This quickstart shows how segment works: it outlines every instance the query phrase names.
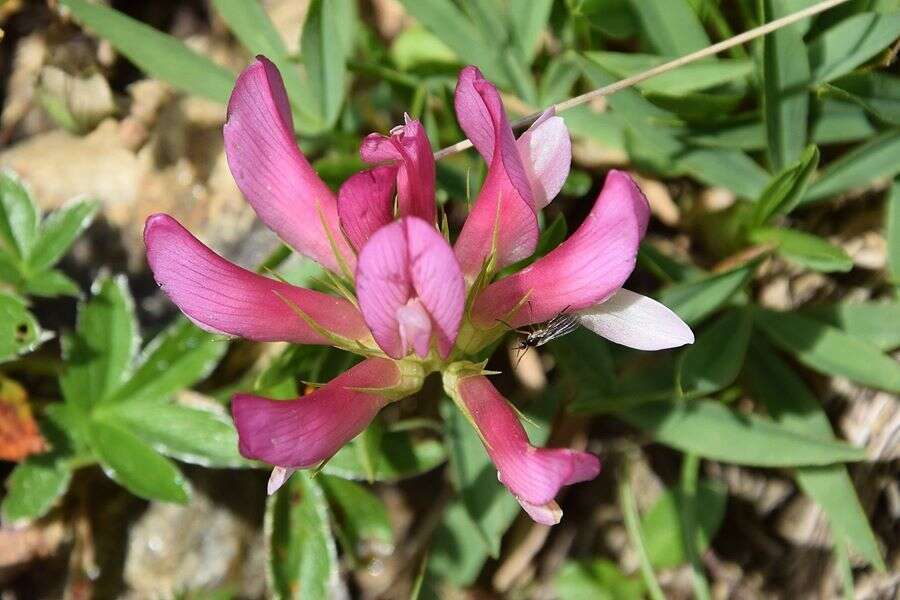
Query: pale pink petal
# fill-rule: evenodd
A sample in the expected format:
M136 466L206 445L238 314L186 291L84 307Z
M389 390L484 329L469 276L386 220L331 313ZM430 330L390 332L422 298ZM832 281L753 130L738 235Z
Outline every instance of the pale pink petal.
M545 525L551 526L559 523L563 514L558 504L554 501L541 505L533 505L521 499L517 498L518 501L527 514L536 522Z
M531 188L536 210L545 207L559 192L568 176L571 163L571 140L563 119L556 116L552 108L544 112L517 140L517 145Z
M398 317L398 310L407 303L414 293L411 279L405 231L402 221L397 220L383 227L374 233L359 254L356 275L356 290L361 312L375 340L385 353L395 358L401 358L406 355L406 348L400 336Z
M227 160L237 185L264 223L300 253L313 259L333 271L341 272L323 223L328 227L332 239L352 272L354 265L354 254L340 233L335 196L314 171L296 144L290 107L282 79L275 65L261 55L239 75L228 104L227 119L223 130Z
M390 222L393 217L393 194L397 168L391 166L382 166L356 173L347 179L338 192L337 205L342 230L356 250L359 250L376 230Z
M148 262L157 282L173 302L193 321L204 328L259 341L285 341L307 344L328 344L329 340L318 333L296 312L298 308L321 327L338 335L352 339L362 339L369 334L360 314L353 305L345 300L321 293L300 288L253 273L224 259L200 242L173 218L164 214L156 214L147 219L144 233Z
M488 453L498 470L498 478L520 502L536 507L546 505L552 501L562 486L592 479L600 472L600 460L594 455L562 448L556 449L542 449L531 446L515 411L484 376L471 376L460 380L458 384L459 397L477 428Z
M459 266L448 244L433 226L416 217L407 217L384 226L372 236L360 253L356 277L356 288L362 314L376 341L385 353L395 358L402 358L409 350L401 335L400 324L401 308L408 305L410 299L417 298L430 318L437 340L439 352L445 357L449 354L457 336L465 301L465 288ZM413 337L412 342L418 351L419 343ZM423 328L417 327L415 332L422 332ZM416 317L406 314L407 319Z
M380 394L363 392L359 390L382 389L397 385L400 380L400 372L394 362L384 358L369 358L308 395L292 400L282 401L242 394L235 395L232 402L232 411L239 438L239 450L244 457L265 462L287 470L314 466L335 454L339 449L362 431L389 400Z
M447 358L456 340L465 307L465 284L460 267L449 244L436 229L420 219L408 218L404 220L409 251L411 280L416 294L431 317L435 327L438 349L443 358Z
M458 120L463 130L489 164L488 175L455 245L455 252L466 276L471 277L480 271L484 262L494 249L495 270L529 256L536 246L539 234L536 215L536 207L528 174L524 166L511 128L506 118L498 91L491 83L484 79L478 69L470 66L460 72L455 94L455 104Z
M412 298L397 310L397 317L400 337L404 355L412 349L422 358L428 357L432 328L431 320L427 312L418 298Z
M694 342L694 335L689 326L680 319L674 312L655 300L625 289L620 289L609 298L600 304L578 312L580 324L610 341L629 347L641 350L657 350L677 347Z
M286 468L275 466L270 475L267 485L267 494L271 495L275 493L286 483L296 470L293 468Z
M367 135L360 149L360 154L365 161L372 163L387 161L398 162L399 170L397 177L398 216L416 216L431 224L436 221L435 182L435 163L429 140L420 122L405 115L405 124L394 129L389 137L376 134Z
M620 288L634 269L639 242L645 233L649 216L649 206L639 188L627 173L614 170L608 174L602 190L591 211L577 231L557 248L521 271L489 285L476 299L473 309L473 320L482 327L495 326L498 318L516 326L545 322L561 312L572 312L588 308L608 298Z

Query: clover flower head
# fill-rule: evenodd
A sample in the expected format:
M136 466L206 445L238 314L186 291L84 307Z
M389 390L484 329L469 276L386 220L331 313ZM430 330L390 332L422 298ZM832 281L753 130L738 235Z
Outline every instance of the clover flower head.
M556 524L562 515L554 499L562 486L595 478L601 468L597 456L567 449L539 449L531 446L515 411L471 358L513 327L542 323L565 311L576 316L581 325L616 343L650 351L694 342L692 332L675 314L654 300L621 288L633 269L650 214L646 199L628 173L611 171L589 215L575 233L556 248L518 272L497 279L500 270L534 254L539 237L538 212L556 196L570 172L571 142L563 120L548 110L517 140L506 118L498 91L474 66L461 70L455 93L455 107L461 127L488 165L487 177L453 246L437 228L434 157L422 124L408 116L386 136L372 133L362 142L361 157L373 166L350 177L335 195L316 174L296 144L289 102L277 67L260 56L239 76L229 102L224 134L226 155L235 181L262 221L298 252L330 270L344 294L336 295L300 288L241 268L211 251L169 215L150 216L144 229L148 261L158 284L183 313L204 329L255 340L331 345L362 355L366 359L312 393L286 402L240 393L231 401L242 455L274 465L268 492L273 493L295 469L315 467L364 430L383 406L416 392L429 372L441 372L445 390L477 429L503 483L535 521Z

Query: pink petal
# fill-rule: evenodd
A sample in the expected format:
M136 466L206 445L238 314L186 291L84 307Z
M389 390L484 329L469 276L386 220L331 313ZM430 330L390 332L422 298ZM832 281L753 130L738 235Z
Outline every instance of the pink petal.
M579 312L579 321L584 327L609 340L628 347L643 350L657 350L677 347L694 342L694 335L690 328L674 312L655 300L625 289L620 289L609 298L601 303Z
M144 233L148 262L157 282L173 302L193 321L204 328L259 341L285 341L307 344L327 344L331 342L310 327L294 308L299 308L321 327L352 340L367 337L367 329L357 309L346 300L289 285L246 270L224 259L200 242L173 218L164 214L157 214L147 218Z
M488 175L455 246L455 251L465 274L470 277L479 272L485 260L491 253L496 230L495 270L527 257L534 251L539 235L536 214L536 208L528 173L524 166L511 128L506 118L499 94L494 86L483 78L479 70L470 66L460 72L455 94L455 104L458 120L463 130L489 164Z
M405 115L405 124L394 129L389 137L371 133L364 141L360 149L363 160L373 163L388 161L399 161L399 170L397 178L399 216L416 216L431 224L436 221L435 184L435 163L429 140L420 122Z
M555 111L551 108L544 112L517 140L517 145L531 188L536 209L544 208L559 193L570 171L571 159L571 140L563 119L555 115Z
M435 327L439 353L444 358L448 357L456 340L465 307L465 285L460 267L450 246L437 230L423 221L415 218L405 219L411 277L416 294L431 317Z
M339 190L337 201L337 208L342 229L354 248L359 250L376 230L390 222L393 217L393 192L397 169L391 166L382 166L356 173L346 180Z
M392 361L380 358L369 358L308 395L290 401L279 401L240 393L233 398L232 411L239 438L239 450L246 458L260 460L283 468L286 474L291 469L312 467L335 454L339 449L362 431L389 400L381 395L363 392L357 390L389 388L400 382L400 371Z
M271 495L275 493L286 483L296 470L293 468L286 468L275 466L270 475L267 485L267 494Z
M546 321L561 312L574 312L594 305L608 298L620 288L634 269L639 242L645 233L649 215L649 207L645 198L630 176L624 172L614 170L609 172L602 190L590 213L576 232L558 247L522 271L491 284L478 296L473 308L473 320L485 327L493 326L499 318L515 326Z
M559 523L563 514L558 504L554 501L541 505L533 505L517 497L518 501L527 514L536 522L545 525L551 526Z
M410 352L410 342L420 356L427 354L427 343L423 350L421 334L425 331L419 315L409 312L421 308L426 310L437 339L438 350L444 357L448 356L457 336L465 302L465 287L458 264L448 244L433 226L416 217L407 217L391 223L377 231L360 252L356 276L356 288L362 314L377 343L391 357L400 358ZM422 305L418 308L409 303L416 298ZM406 335L401 335L401 316L403 321Z
M458 384L459 396L478 430L488 453L498 470L498 478L523 505L530 505L529 512L551 502L562 486L592 479L600 472L600 460L594 455L562 448L554 449L542 449L531 446L515 411L484 376L471 376L460 380Z
M332 271L339 272L339 266L323 224L327 224L332 239L352 272L354 265L354 253L340 234L335 196L314 171L296 144L290 107L282 79L275 65L260 55L239 76L228 104L227 119L223 130L227 160L237 185L265 224L299 252L315 260Z
M429 315L418 298L411 298L406 304L397 309L397 315L400 338L404 353L408 353L411 348L415 349L416 353L423 358L427 356L429 350L432 330L431 320Z

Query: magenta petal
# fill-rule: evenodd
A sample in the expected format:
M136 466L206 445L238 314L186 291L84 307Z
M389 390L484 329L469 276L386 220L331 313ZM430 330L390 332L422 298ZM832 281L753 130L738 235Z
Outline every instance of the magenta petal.
M562 516L562 511L557 503L554 501L541 505L533 505L517 497L518 502L528 515L536 522L545 525L551 526L559 523Z
M614 170L609 172L602 190L590 213L576 232L558 247L522 271L491 284L478 296L473 308L473 319L482 326L492 326L501 318L514 326L547 321L562 311L577 311L594 305L609 297L619 289L634 269L639 243L646 230L649 214L648 202L628 173Z
M360 339L367 336L367 330L360 314L352 304L343 299L286 284L246 270L224 259L200 242L173 218L164 214L156 214L147 219L144 232L148 262L157 282L173 302L193 321L204 328L259 341L287 341L306 344L329 344L329 340L313 330L297 312L297 307L324 329L351 339Z
M360 252L356 276L356 288L362 314L377 343L391 357L400 358L406 355L413 346L421 356L422 333L426 329L421 323L420 308L426 311L437 337L438 349L444 357L448 355L456 339L465 303L465 288L459 266L448 244L433 226L416 217L407 217L383 227L373 235ZM410 304L411 299L421 304ZM401 332L401 316L404 328Z
M458 393L479 432L488 453L498 470L499 479L521 503L530 505L536 510L552 501L562 486L592 479L600 472L600 460L592 454L565 449L542 449L531 446L515 411L485 376L471 376L458 381Z
M397 176L398 216L416 216L432 224L436 220L435 185L435 162L429 140L420 122L405 115L405 124L394 129L389 137L373 134L366 137L360 149L360 154L365 161L372 163L388 161L396 161L400 164Z
M457 337L465 306L465 285L459 264L450 246L439 232L421 219L409 218L405 220L412 284L419 299L432 318L435 328L439 353L444 358L448 357Z
M404 353L408 352L411 347L422 358L427 357L429 351L432 329L432 325L430 317L418 298L411 298L405 305L397 309L398 328Z
M243 71L238 78L228 104L227 118L223 131L227 159L236 183L263 222L296 250L335 272L339 272L339 265L323 223L327 225L332 239L352 272L354 265L354 254L340 234L335 196L314 171L296 144L290 107L282 79L275 65L261 55Z
M399 333L398 310L408 302L414 293L408 266L408 256L405 229L401 221L394 221L374 233L359 254L356 275L356 292L362 315L375 340L385 353L395 358L402 358L408 352Z
M470 277L478 273L492 250L496 230L496 251L494 268L498 269L529 256L536 246L539 234L531 183L511 128L506 118L498 91L475 67L467 67L460 72L455 94L455 106L459 123L471 141L489 164L488 175L455 246L455 252L465 274Z
M343 232L358 251L376 230L390 222L393 217L393 192L397 169L391 166L382 166L356 173L346 180L339 190L337 201L337 207Z
M308 395L293 400L281 401L243 394L236 395L232 402L232 411L239 438L239 450L244 457L263 461L283 468L284 475L288 475L291 469L312 467L335 454L339 449L362 431L389 400L379 394L367 393L358 390L388 388L400 382L400 371L392 361L381 358L369 358ZM276 484L282 483L282 472L278 473Z

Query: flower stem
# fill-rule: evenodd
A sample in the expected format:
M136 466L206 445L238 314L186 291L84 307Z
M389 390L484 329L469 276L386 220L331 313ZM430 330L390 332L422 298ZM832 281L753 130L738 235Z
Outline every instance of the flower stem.
M630 481L628 464L628 460L626 456L618 476L618 492L620 508L623 513L624 520L629 539L637 552L642 576L649 595L652 600L665 600L665 597L657 581L645 547L642 536L636 502Z
M708 600L711 596L708 583L704 574L700 558L697 553L697 486L700 462L699 455L689 453L684 455L681 472L681 479L680 483L682 500L680 513L685 552L692 567L694 597L698 600Z

